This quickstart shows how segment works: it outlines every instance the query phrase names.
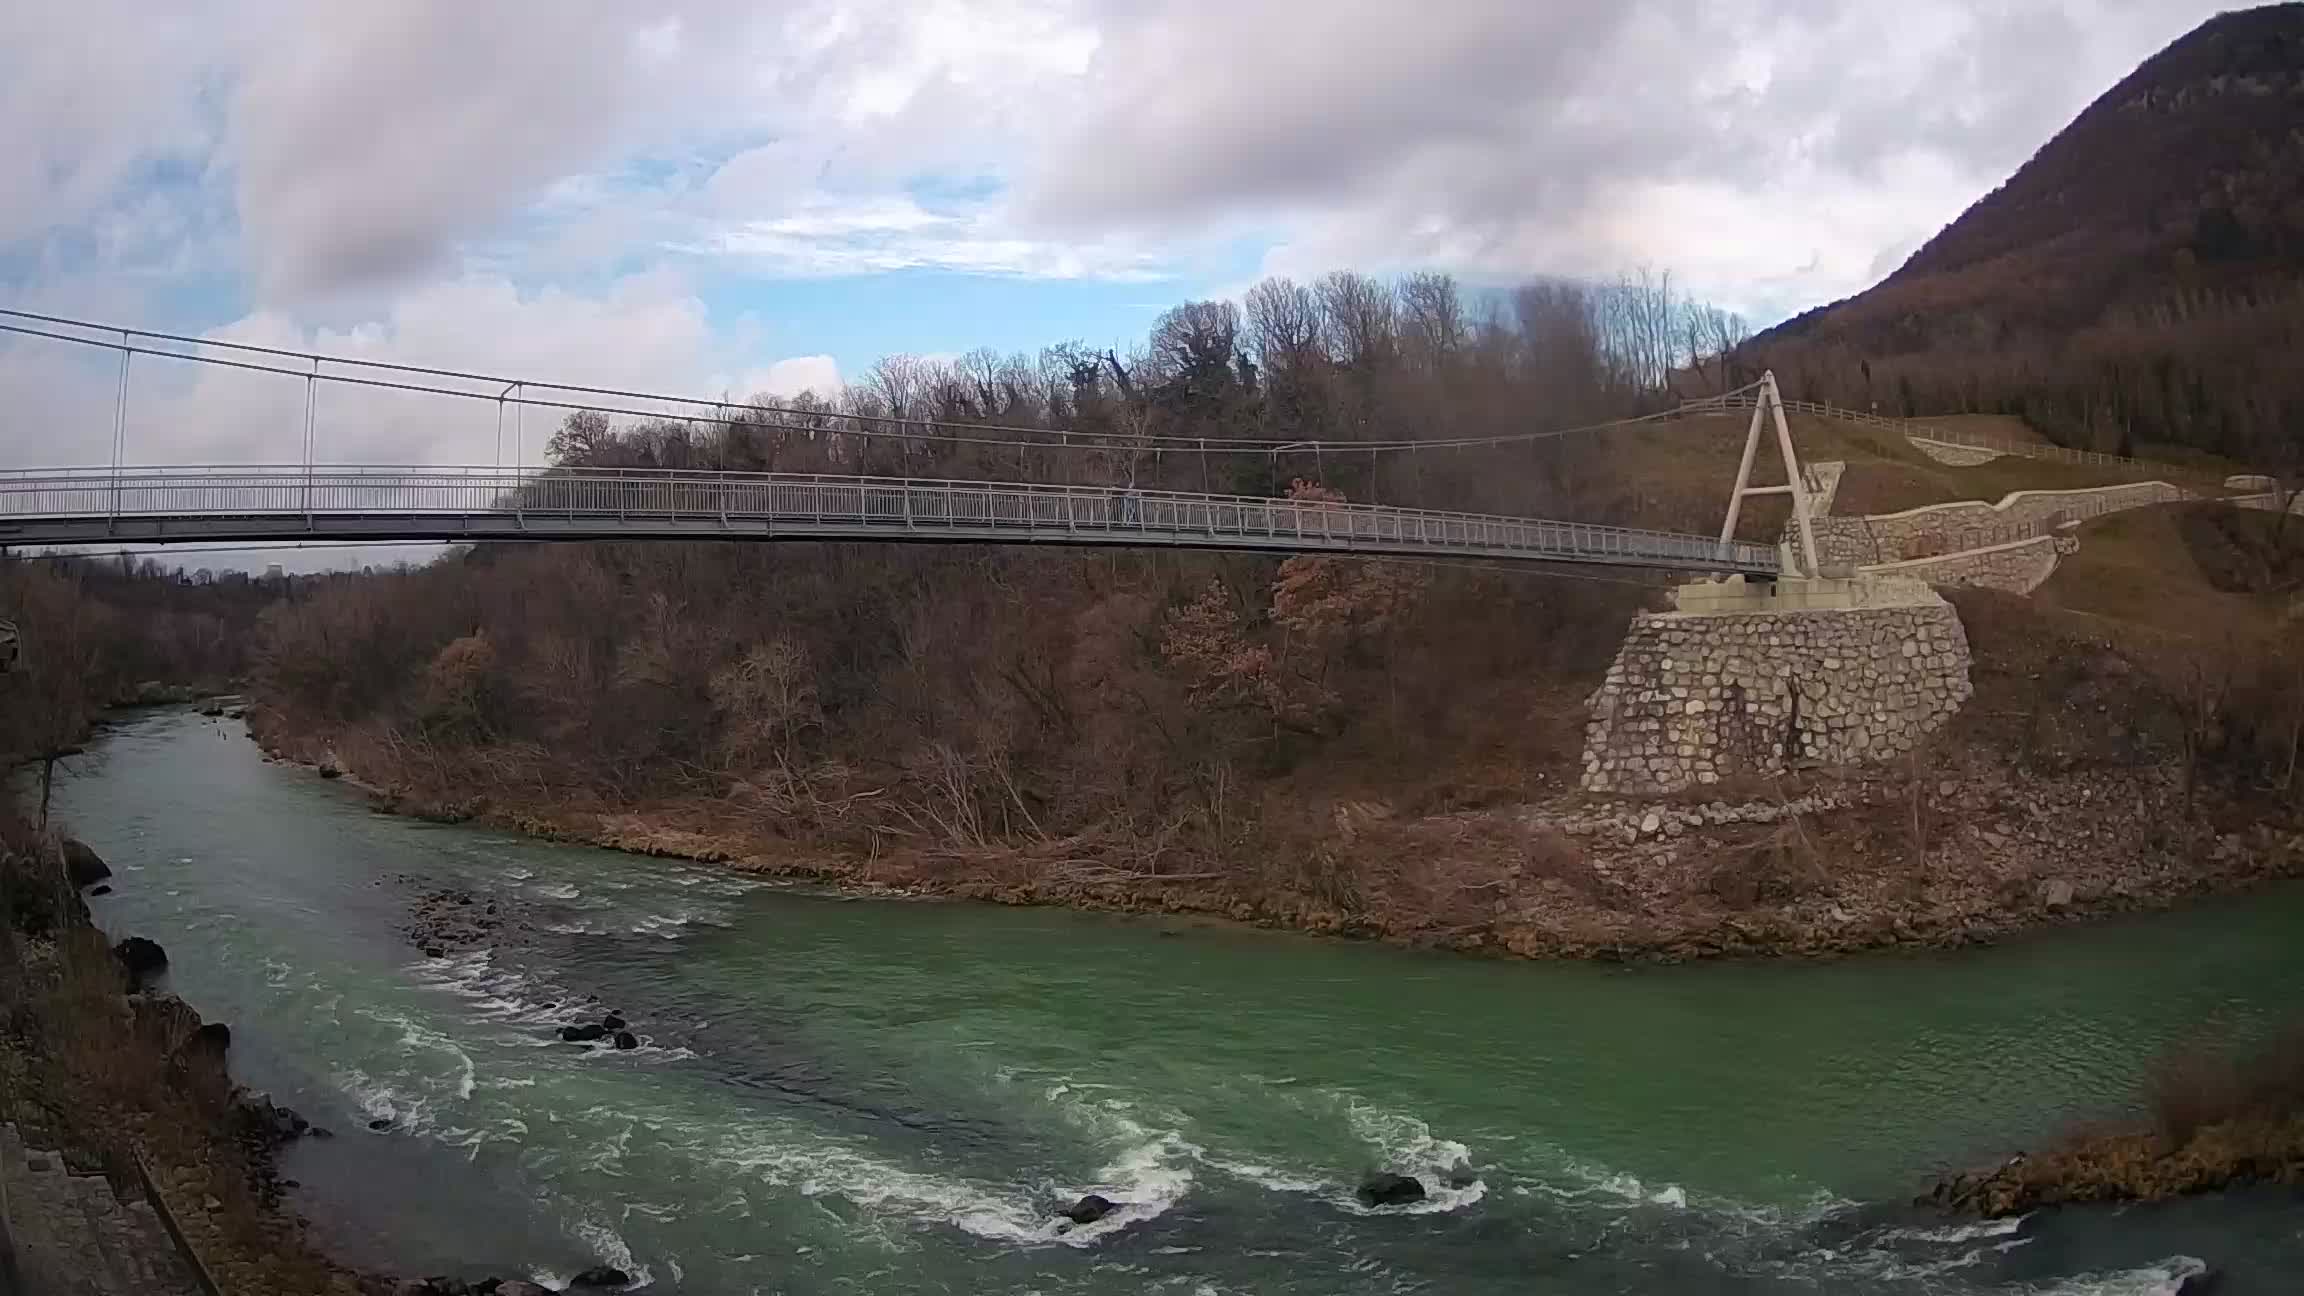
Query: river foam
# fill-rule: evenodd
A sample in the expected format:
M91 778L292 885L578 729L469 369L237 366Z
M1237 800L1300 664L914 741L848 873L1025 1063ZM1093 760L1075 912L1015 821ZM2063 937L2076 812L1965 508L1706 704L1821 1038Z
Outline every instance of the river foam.
M2178 1254L2133 1270L2088 1274L2056 1280L2029 1288L2041 1296L2177 1296L2187 1279L2206 1273L2209 1266L2199 1258Z

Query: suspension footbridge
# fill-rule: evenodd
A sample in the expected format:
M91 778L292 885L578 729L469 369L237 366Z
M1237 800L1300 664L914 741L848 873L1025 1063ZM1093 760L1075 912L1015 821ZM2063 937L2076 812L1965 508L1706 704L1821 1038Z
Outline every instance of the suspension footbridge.
M1138 436L779 409L542 382L139 331L0 310L0 331L117 357L116 413L109 464L0 470L0 546L311 541L332 542L667 539L817 540L1130 546L1464 558L1774 576L1787 566L1776 546L1735 540L1732 520L1717 537L1585 522L1338 501L1315 492L1282 498L1137 487L1137 463L1173 455L1233 455L1346 456L1493 443L1499 441L1330 443ZM543 410L772 429L780 436L892 445L899 464L914 447L994 446L1017 465L1016 480L975 480L942 476L513 464L445 466L320 463L320 390L339 387L495 405L500 450L507 411ZM139 359L272 374L303 386L303 463L148 466L131 462L126 444L133 364ZM1759 384L1745 471L1731 499L1788 487L1750 488L1745 481L1775 384ZM1094 482L1037 479L1051 461ZM1103 471L1079 474L1070 463L1093 455Z

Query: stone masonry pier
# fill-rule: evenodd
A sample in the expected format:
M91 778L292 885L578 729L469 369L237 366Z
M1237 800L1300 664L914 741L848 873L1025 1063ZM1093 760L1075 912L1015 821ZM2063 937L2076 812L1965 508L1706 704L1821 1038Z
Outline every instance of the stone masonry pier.
M1741 775L1775 775L1803 767L1878 763L1906 753L1946 721L1971 694L1969 648L1955 610L1922 582L1906 580L1794 580L1748 585L1740 579L1681 587L1676 611L1638 614L1604 682L1591 699L1582 782L1589 792L1641 795L1674 793Z

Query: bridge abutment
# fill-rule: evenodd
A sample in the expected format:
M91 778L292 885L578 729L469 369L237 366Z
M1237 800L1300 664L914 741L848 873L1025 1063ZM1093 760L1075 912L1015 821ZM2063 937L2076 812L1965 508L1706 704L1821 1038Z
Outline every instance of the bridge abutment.
M1870 579L1749 582L1736 578L1681 587L1674 612L1638 614L1604 682L1590 702L1582 783L1588 791L1631 795L1675 793L1737 776L1781 774L1802 767L1878 763L1906 753L1946 722L1971 693L1968 645L1955 609L1920 581Z

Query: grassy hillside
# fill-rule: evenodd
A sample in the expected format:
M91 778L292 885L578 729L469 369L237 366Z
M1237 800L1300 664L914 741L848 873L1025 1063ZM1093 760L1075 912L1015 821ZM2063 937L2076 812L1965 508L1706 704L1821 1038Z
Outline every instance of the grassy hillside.
M2304 61L2304 5L2282 4L2216 16L2154 56L2099 98L2023 167L1868 292L1804 314L1755 338L1737 357L1754 370L1771 365L1798 394L1901 414L2022 414L2060 443L2136 455L2152 445L2197 447L2287 472L2304 464L2304 367L2292 363L2304 336Z

